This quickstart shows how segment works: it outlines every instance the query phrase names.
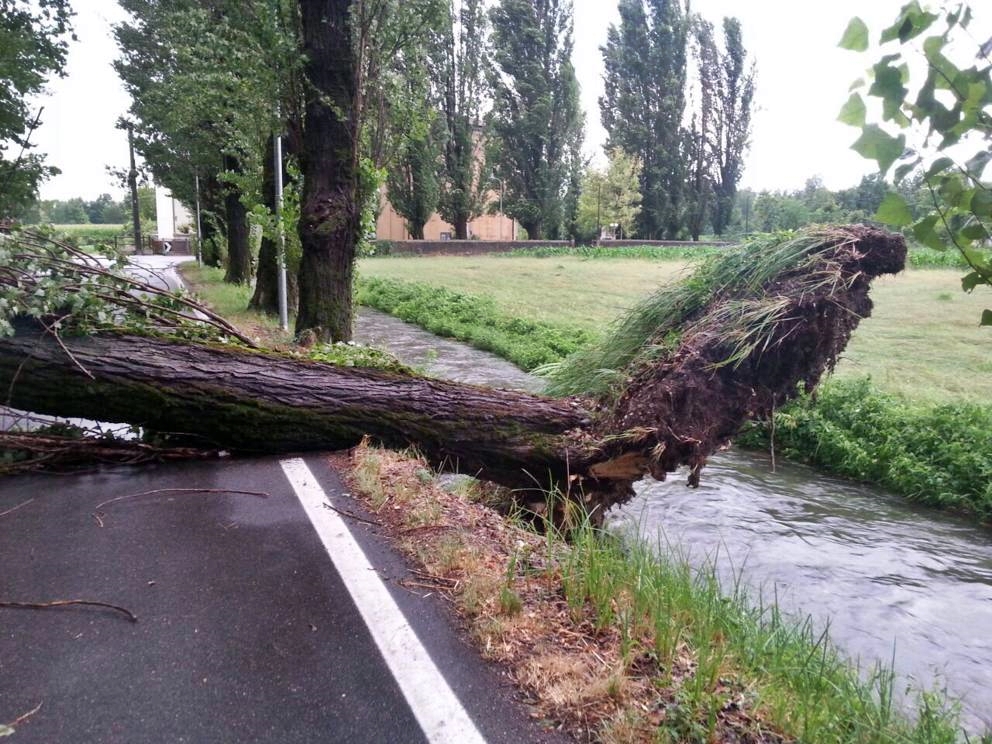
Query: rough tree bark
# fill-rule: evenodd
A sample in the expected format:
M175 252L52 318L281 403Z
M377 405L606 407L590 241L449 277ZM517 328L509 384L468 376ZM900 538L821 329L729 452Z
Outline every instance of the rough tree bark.
M251 257L247 209L241 200L241 190L232 184L228 184L224 201L226 214L228 255L225 282L237 284L245 284L251 280ZM225 169L232 172L240 172L240 165L234 156L224 156Z
M344 448L367 436L392 447L416 446L436 467L468 473L522 490L558 488L602 508L630 498L633 482L648 473L660 479L683 464L690 467L690 484L696 483L706 458L726 444L748 418L767 414L797 394L797 382L811 388L835 361L861 318L870 314L869 286L872 277L901 270L906 255L903 239L869 228L844 228L813 277L785 273L757 291L773 297L782 313L765 341L732 364L726 362L735 347L717 313L704 313L684 331L677 350L630 370L624 390L617 400L555 399L378 371L341 368L280 355L119 335L62 340L26 326L14 337L0 339L0 389L9 391L9 404L35 412L127 422L161 432L183 432L185 443L252 453Z
M299 308L295 332L311 331L322 341L350 341L352 331L352 290L353 268L360 228L363 199L359 184L355 63L353 58L349 0L300 0L300 8L308 85L301 165L304 185L299 226L302 254L299 278Z

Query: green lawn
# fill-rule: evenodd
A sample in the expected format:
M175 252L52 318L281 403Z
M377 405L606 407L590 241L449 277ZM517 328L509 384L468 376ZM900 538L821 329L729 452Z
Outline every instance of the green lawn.
M960 290L961 271L920 269L879 280L873 292L876 312L860 326L836 372L838 378L870 375L880 388L923 402L988 402L992 397L992 330L977 325L982 309L992 305L992 293L979 290L969 296ZM660 285L687 270L686 262L663 262L640 259L514 258L495 256L453 257L374 258L361 261L358 269L363 275L439 285L467 294L489 295L506 314L604 332L612 319Z

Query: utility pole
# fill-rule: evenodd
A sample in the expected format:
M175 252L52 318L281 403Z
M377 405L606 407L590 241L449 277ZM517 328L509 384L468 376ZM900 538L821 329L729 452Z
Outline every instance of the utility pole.
M129 122L127 126L130 161L130 168L128 174L128 182L131 198L132 219L135 250L135 255L141 255L142 251L142 246L139 205L137 186L137 172L134 147L133 134L133 125Z

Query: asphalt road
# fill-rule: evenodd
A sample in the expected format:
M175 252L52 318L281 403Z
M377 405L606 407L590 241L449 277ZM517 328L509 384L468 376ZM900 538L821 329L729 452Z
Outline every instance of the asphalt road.
M74 742L453 742L558 742L566 739L533 723L498 670L484 663L458 634L443 600L412 593L397 583L408 571L372 526L342 517L323 505L325 499L343 511L361 513L322 457L292 460L270 459L107 469L80 476L32 475L0 478L0 602L42 603L75 599L115 604L138 617L133 623L123 612L102 606L74 605L48 609L0 608L0 728L41 707L14 727L11 744ZM390 617L388 604L403 614Z

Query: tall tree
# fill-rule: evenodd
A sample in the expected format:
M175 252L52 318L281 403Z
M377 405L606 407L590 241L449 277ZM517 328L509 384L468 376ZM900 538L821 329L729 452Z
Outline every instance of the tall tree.
M131 114L135 122L136 146L157 179L185 203L193 203L196 174L208 185L212 175L222 191L207 194L217 199L211 211L221 215L227 232L228 280L240 284L252 278L247 219L249 208L260 199L261 165L265 142L276 125L275 111L280 92L278 71L288 66L280 58L288 49L271 43L276 34L272 3L265 0L173 0L167 4L154 0L119 0L132 17L114 30L122 53L115 66L132 98Z
M631 237L635 234L641 199L639 188L641 165L637 159L618 149L608 152L609 162L606 170L590 168L584 176L578 204L578 222L580 235L585 239L599 238L602 228L615 228L618 234L614 237Z
M559 236L563 222L562 203L568 189L583 135L584 118L579 103L579 87L571 60L573 45L573 8L570 0L503 0L491 11L493 60L491 80L494 96L491 124L492 139L491 148L495 171L505 183L504 211L521 223L531 239Z
M484 71L487 63L486 44L488 29L482 0L448 0L446 16L442 23L442 32L436 40L439 60L432 68L433 85L439 98L444 129L443 168L441 177L438 210L443 219L453 226L456 239L467 239L469 221L480 215L484 205L482 194L487 185L480 168L482 109L487 93Z
M40 123L40 111L32 111L28 102L41 91L49 77L63 73L71 30L70 25L72 13L68 0L47 0L41 3L30 0L0 0L0 219L7 217L37 198L39 184L59 171L44 164L44 158L30 152L32 134Z
M608 134L608 147L619 147L642 161L641 181L642 208L639 221L639 235L648 239L677 237L681 231L686 171L685 166L682 125L686 104L688 16L681 0L619 0L620 23L611 26L603 49L605 91L600 103L603 124Z
M687 164L687 175L684 222L691 238L697 241L711 215L715 186L714 172L717 160L718 141L715 105L719 83L719 52L715 42L712 24L698 15L691 18L691 49L697 72L695 90L697 100L692 100L692 111L691 124L685 132L683 139Z
M307 85L305 119L301 157L303 185L299 231L302 254L299 278L300 301L296 324L296 332L311 331L321 340L350 341L352 330L352 278L365 194L360 186L359 159L360 104L357 96L360 88L352 36L352 2L348 0L300 0L300 13Z
M724 44L720 57L715 106L715 193L716 199L712 216L713 230L718 235L722 235L731 220L737 186L743 173L743 161L750 143L752 110L755 79L755 66L753 62L748 63L739 20L731 17L723 20Z

